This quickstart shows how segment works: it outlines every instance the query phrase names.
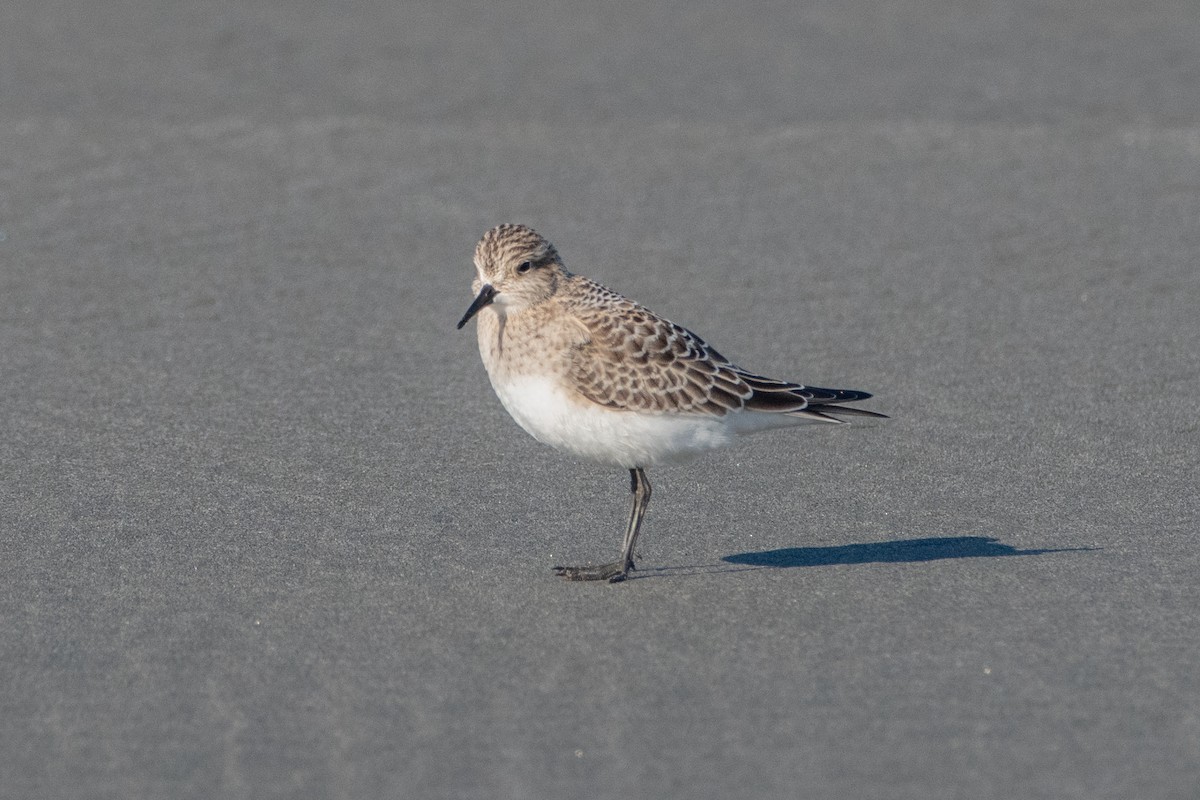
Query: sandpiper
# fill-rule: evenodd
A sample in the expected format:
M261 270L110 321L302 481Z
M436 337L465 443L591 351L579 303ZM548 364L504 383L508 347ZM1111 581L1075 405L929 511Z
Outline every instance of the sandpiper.
M804 423L839 423L838 415L886 416L841 404L870 398L867 392L821 388L762 377L734 365L697 335L585 277L568 272L553 245L527 226L504 223L486 232L475 248L474 300L456 327L460 329L475 316L480 354L496 394L515 421L539 441L578 456L630 470L633 501L619 560L595 566L554 567L564 579L623 581L634 568L634 549L652 490L645 469L660 463L681 460L727 444L741 434Z

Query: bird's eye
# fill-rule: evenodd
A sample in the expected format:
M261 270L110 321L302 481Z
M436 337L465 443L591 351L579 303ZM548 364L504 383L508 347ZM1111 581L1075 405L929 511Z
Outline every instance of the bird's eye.
M523 274L529 271L532 267L532 263L529 261L525 261L517 266L517 272Z

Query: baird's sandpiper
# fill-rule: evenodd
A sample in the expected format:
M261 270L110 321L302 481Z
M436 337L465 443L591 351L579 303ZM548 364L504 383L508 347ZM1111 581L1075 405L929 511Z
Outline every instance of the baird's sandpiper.
M839 423L838 415L886 416L841 404L870 398L867 392L816 387L762 377L734 365L695 334L587 278L569 273L552 244L525 225L504 224L487 231L475 248L474 300L456 327L476 316L479 351L495 392L514 420L537 440L572 454L630 470L633 502L619 560L603 565L554 568L565 579L623 581L634 567L634 548L652 490L644 469L660 463L680 460L729 443L737 435L808 422Z

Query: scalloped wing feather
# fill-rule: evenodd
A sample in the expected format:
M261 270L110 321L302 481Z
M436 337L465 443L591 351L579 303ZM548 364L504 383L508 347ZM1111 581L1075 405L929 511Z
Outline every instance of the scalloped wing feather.
M694 333L659 316L640 305L588 279L574 276L577 286L567 310L588 330L588 337L570 353L567 375L581 395L598 404L615 409L655 413L705 414L719 417L741 410L791 415L828 421L838 421L819 412L825 411L876 415L857 409L845 409L829 404L867 399L868 393L849 390L826 389L763 377L737 367Z
M623 410L720 416L743 408L754 392L741 377L737 368L692 332L658 316L643 307L587 279L574 278L581 283L582 295L568 310L589 330L589 339L575 349L569 361L568 375L580 393L600 405Z

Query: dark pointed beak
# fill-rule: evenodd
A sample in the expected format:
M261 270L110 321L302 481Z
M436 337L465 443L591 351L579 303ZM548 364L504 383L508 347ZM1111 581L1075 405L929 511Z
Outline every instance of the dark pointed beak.
M461 329L477 312L488 305L493 302L497 292L490 284L484 284L479 293L471 304L462 318L457 324L457 329Z

